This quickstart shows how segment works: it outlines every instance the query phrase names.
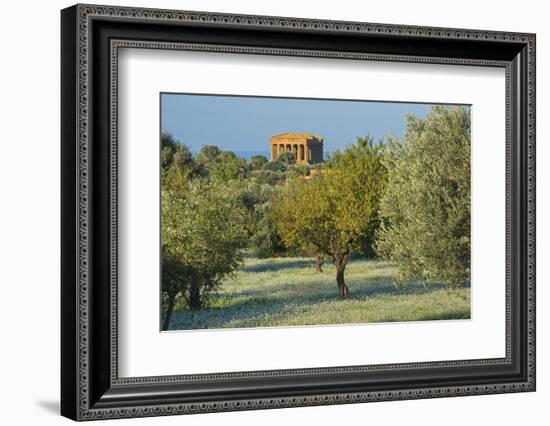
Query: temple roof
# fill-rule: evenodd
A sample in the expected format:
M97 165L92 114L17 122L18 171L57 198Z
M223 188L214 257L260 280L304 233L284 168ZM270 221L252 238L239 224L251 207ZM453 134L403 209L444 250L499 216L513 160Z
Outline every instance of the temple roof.
M280 139L278 138L285 139L314 139L322 143L323 142L323 138L321 136L310 133L305 132L303 133L287 132L283 132L283 133L278 134L271 137L271 139Z

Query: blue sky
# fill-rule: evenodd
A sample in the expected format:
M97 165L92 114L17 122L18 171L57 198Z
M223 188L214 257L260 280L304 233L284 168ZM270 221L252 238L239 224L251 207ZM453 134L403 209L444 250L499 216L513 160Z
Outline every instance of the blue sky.
M424 118L431 105L407 103L280 98L205 95L170 94L161 94L161 128L171 133L176 139L190 147L196 153L204 144L217 145L222 149L238 152L251 151L269 151L269 136L287 131L300 133L307 132L324 136L324 152L330 152L355 142L357 137L369 134L376 139L392 134L397 137L402 137L405 130L405 114L409 113Z

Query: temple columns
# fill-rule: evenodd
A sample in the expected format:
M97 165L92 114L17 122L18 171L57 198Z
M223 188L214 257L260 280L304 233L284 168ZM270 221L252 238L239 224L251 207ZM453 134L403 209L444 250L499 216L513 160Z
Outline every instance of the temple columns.
M286 152L291 152L294 156L297 163L309 163L312 156L311 148L306 144L308 143L275 143L271 145L271 159L276 160L281 153Z

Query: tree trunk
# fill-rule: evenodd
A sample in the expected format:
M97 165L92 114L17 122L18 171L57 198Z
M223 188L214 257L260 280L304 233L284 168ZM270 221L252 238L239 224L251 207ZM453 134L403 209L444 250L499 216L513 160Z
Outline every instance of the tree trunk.
M198 284L199 283L193 283L191 286L190 290L189 299L189 304L191 309L200 309L202 305L201 301L200 288Z
M315 270L320 273L322 273L322 267L324 263L324 259L322 254L318 254L316 255L315 264Z
M338 289L340 298L343 300L347 298L349 294L349 290L345 282L345 268L347 264L348 260L348 254L343 256L335 256L335 264L337 272L336 279Z
M175 303L175 294L169 294L168 306L164 321L162 327L162 331L167 331L169 327L170 322L174 307Z

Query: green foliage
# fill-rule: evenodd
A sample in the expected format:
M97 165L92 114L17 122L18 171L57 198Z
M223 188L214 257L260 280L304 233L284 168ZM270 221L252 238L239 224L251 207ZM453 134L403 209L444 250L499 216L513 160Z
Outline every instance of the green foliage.
M257 224L257 228L250 240L250 247L258 258L267 258L280 256L285 253L286 248L281 238L275 225L269 216L271 205L270 203L265 203L260 207L262 210L262 214Z
M247 176L248 172L249 166L246 160L238 157L231 151L222 151L217 146L211 145L204 145L196 157L195 162L203 167L212 178L225 182L230 180L243 178Z
M246 160L236 156L232 151L221 151L218 156L217 161L209 165L210 176L223 182L236 179L241 179L246 177L248 173L248 164Z
M166 132L162 132L161 139L161 180L163 188L168 188L173 192L177 192L179 196L183 196L187 183L192 179L205 175L206 171L203 166L195 161L191 152L188 147L175 140L172 135Z
M262 155L255 155L251 157L250 162L250 166L251 170L259 170L263 168L264 166L268 161L267 157L266 157Z
M240 262L244 248L248 247L261 256L270 256L285 249L270 218L271 199L277 185L286 178L283 172L262 169L268 162L264 156L255 156L250 163L229 151L222 151L216 146L204 146L195 158L188 148L174 139L170 134L163 132L162 137L161 157L162 183L162 268L163 302L165 314L163 328L168 328L175 303L183 304L187 309L200 309L207 306L223 278L234 271Z
M272 186L278 185L283 182L286 178L285 173L278 171L274 171L266 169L261 170L253 170L249 175L256 183L260 184L264 184Z
M387 181L387 170L383 163L383 146L381 142L375 143L372 137L358 138L356 144L347 147L342 154L337 150L328 162L328 173L321 171L319 175L327 177L330 184L329 191L336 211L334 219L334 226L342 236L339 251L343 254L348 254L351 250L362 252L366 243L373 242L374 234L379 225L379 208L383 190Z
M221 150L217 146L213 145L203 145L199 153L197 154L196 159L197 162L204 165L205 167L209 167L212 164L218 162L219 154L220 156Z
M245 193L250 206L253 202L253 210L249 220L251 235L249 243L249 247L256 256L263 258L278 256L284 253L286 249L274 223L271 214L273 207L272 201L279 188L275 186L261 183L254 180L249 183Z
M277 160L273 161L270 161L266 163L263 167L264 170L269 171L283 173L286 171L287 167L287 163L286 163L282 161Z
M377 253L399 263L398 281L418 279L428 282L438 282L453 286L468 284L470 276L470 108L435 106L424 120L411 116L407 116L407 128L404 144L392 138L388 144L384 159L389 175L388 183L381 205L382 224L377 236Z
M378 222L378 206L382 189L386 180L386 172L381 160L381 145L373 143L372 139L359 139L356 144L347 147L343 153L336 153L320 172L308 179L298 177L287 181L276 201L275 218L284 240L290 246L313 246L315 250L330 256L346 256L355 248L359 248L361 240Z
M286 151L281 153L277 156L277 161L289 165L294 164L296 163L296 159L294 154L290 151Z
M289 166L286 171L286 178L302 177L307 176L310 174L310 166L308 165L303 165L296 164Z
M219 285L222 279L239 265L241 258L241 249L245 246L248 236L245 226L245 211L239 197L240 191L235 185L221 184L201 178L187 182L185 197L181 197L169 190L162 190L162 255L163 291L167 298L174 299L176 295L181 296L188 308L195 309L204 307L207 303L210 295Z
M171 134L165 131L161 132L161 168L164 170L168 169L171 165L173 160L173 156L176 150L178 145Z

